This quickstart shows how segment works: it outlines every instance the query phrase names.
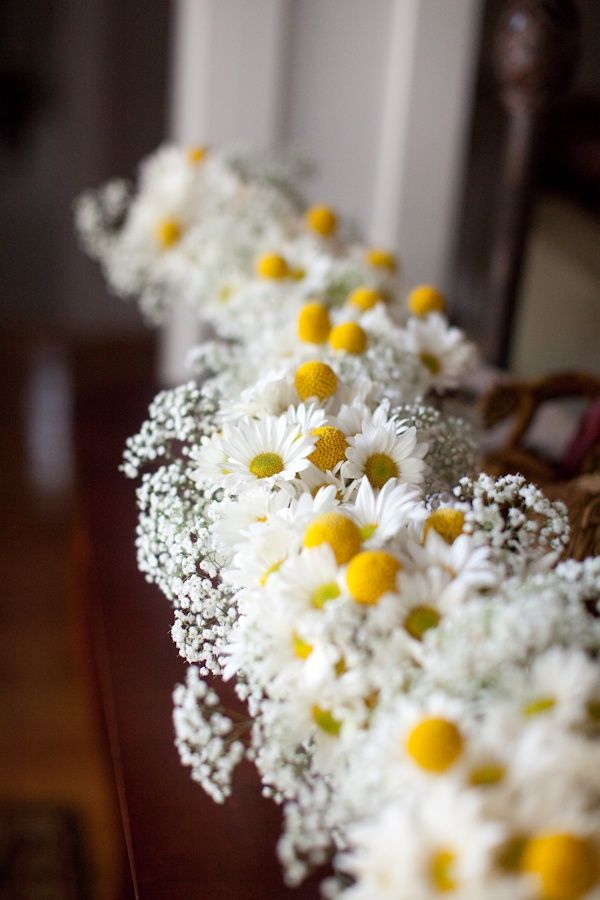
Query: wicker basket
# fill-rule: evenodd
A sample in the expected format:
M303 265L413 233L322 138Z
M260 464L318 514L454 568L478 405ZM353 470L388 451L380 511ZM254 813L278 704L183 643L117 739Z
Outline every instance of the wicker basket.
M561 373L530 381L511 381L494 386L481 400L481 410L484 427L490 428L510 417L513 423L509 434L502 446L487 454L483 461L483 469L493 475L521 473L541 487L549 498L563 501L568 508L571 527L571 539L564 556L580 560L591 555L600 555L600 377L585 373ZM539 409L546 401L583 397L589 401L588 407L570 444L563 459L556 463L525 447L528 432Z

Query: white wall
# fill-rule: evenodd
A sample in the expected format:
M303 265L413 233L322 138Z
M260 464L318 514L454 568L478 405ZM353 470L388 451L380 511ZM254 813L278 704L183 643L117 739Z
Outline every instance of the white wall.
M309 199L330 203L356 221L366 239L394 248L404 261L406 286L426 280L445 286L454 234L456 191L460 182L482 0L177 0L173 69L172 135L177 141L248 142L261 147L291 145L306 151L317 162L318 174L307 187ZM163 374L169 381L182 377L181 360L191 332L184 313L164 335Z

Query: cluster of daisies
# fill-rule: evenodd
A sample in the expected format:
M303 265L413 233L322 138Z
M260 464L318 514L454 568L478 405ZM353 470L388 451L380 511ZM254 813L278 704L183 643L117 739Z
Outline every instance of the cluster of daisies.
M157 313L183 296L214 329L215 338L192 353L193 381L157 396L141 429L127 444L122 470L139 479L138 566L173 604L173 642L190 665L186 682L175 690L176 741L183 762L217 803L229 797L237 763L250 758L259 772L265 795L282 805L284 825L278 849L288 882L298 884L312 868L328 863L322 893L347 900L422 900L447 895L474 900L599 900L600 880L600 559L560 561L568 540L567 510L520 477L476 475L474 441L466 422L445 413L442 398L475 364L474 349L444 315L444 297L430 285L403 294L393 254L359 245L325 205L303 211L287 174L200 148L165 148L144 165L137 194L115 184L81 201L78 219L88 247L101 261L115 290L143 295L144 308Z

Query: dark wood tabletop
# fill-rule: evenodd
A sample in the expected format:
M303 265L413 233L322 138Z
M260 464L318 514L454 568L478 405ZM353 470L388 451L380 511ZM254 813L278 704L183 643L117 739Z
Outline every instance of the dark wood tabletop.
M172 723L172 690L184 678L185 666L169 636L172 616L168 601L137 571L133 535L136 523L135 486L117 471L125 439L140 426L154 390L147 386L128 388L105 388L79 402L76 414L79 514L79 577L83 582L100 698L107 731L133 887L123 893L143 898L189 898L217 900L287 898L305 900L319 896L316 878L293 891L284 886L274 848L281 824L278 808L261 797L258 777L249 763L241 766L236 777L233 797L220 807L207 797L179 761Z

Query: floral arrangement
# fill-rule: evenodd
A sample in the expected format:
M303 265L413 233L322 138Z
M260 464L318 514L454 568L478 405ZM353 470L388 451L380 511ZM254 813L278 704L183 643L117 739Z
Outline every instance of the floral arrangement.
M141 430L127 444L122 468L128 477L139 478L138 566L174 605L173 641L191 666L174 696L177 748L193 776L218 803L230 796L236 766L244 757L255 762L266 795L283 806L284 826L278 849L288 882L296 885L313 867L330 862L322 893L347 900L420 900L445 895L472 900L567 900L600 898L600 670L600 559L559 561L568 540L567 510L520 477L476 475L474 438L464 420L444 414L439 397L475 365L475 351L459 330L447 324L442 294L424 285L404 296L397 285L395 257L343 238L334 211L320 206L303 215L267 177L241 188L224 156L196 159L170 147L145 164L140 189L114 233L100 222L108 196L85 199L79 215L114 288L162 296L144 306L156 311L177 284L218 336L192 353L194 381L158 395ZM158 251L152 229L168 215L191 224L169 247ZM215 679L232 680L238 704L222 704ZM207 258L197 248L208 235Z

